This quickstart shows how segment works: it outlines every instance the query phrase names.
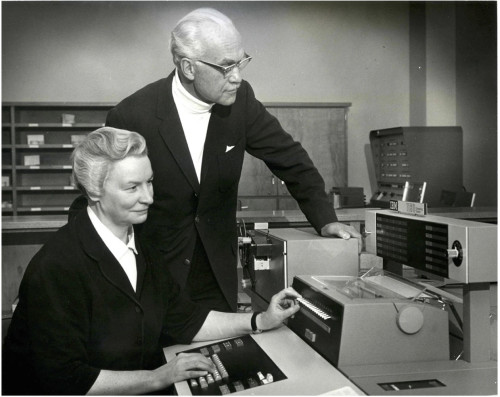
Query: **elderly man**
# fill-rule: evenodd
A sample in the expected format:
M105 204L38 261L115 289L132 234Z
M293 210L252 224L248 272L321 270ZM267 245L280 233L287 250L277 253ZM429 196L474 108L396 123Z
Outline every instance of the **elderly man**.
M242 79L241 72L252 59L244 50L241 37L230 19L216 10L203 8L190 13L180 20L172 32L170 46L176 68L168 77L148 85L125 99L109 112L106 125L136 131L146 138L155 177L154 181L155 199L141 233L143 240L169 263L171 273L193 300L209 308L224 311L235 311L237 303L237 240L236 213L238 185L245 151L264 161L271 171L283 181L316 231L323 236L336 236L347 239L351 237L360 238L359 233L352 227L338 222L334 211L327 199L324 182L305 150L284 131L275 117L270 114L256 98L249 83Z

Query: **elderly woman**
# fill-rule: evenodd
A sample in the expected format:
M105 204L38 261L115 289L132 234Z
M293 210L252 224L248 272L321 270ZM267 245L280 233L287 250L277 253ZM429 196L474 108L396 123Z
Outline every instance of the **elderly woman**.
M175 382L213 372L213 364L201 354L183 354L166 364L160 343L160 335L165 332L179 343L225 338L251 332L256 327L264 330L276 327L299 309L294 300L300 296L290 288L275 295L266 312L259 314L210 312L185 299L169 276L166 265L158 262L142 249L135 237L132 225L144 222L148 215L148 208L153 201L152 171L144 139L137 133L105 127L92 132L75 150L72 156L74 182L86 195L89 205L62 227L34 257L28 267L20 287L19 300L3 349L3 394L141 394L164 390Z

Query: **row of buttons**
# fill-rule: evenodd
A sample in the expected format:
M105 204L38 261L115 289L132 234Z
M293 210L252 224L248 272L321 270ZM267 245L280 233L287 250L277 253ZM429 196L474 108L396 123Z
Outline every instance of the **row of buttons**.
M221 378L228 378L228 373L222 362L217 354L213 354L210 359L214 364L216 367L215 372L216 374L221 373L218 375L223 377Z
M200 352L205 356L211 360L215 367L214 375L210 374L207 374L206 377L199 377L198 380L194 379L190 379L191 387L196 387L207 388L209 384L220 381L229 377L228 373L218 355L222 350L219 344L214 345L200 348ZM231 341L225 341L221 344L226 351L231 351L233 348ZM243 347L244 345L243 341L239 338L234 340L236 347ZM227 386L225 385L221 385L220 387Z
M215 345L200 348L200 353L207 357L209 357L213 354L217 354L221 352L221 348L219 344L215 344ZM222 344L225 350L230 352L233 348L231 341L224 341ZM238 347L243 347L244 343L242 339L238 338L234 340L234 344Z
M190 380L191 387L196 387L200 386L202 388L207 388L209 384L220 381L223 379L228 379L229 375L226 369L217 354L214 354L210 357L208 357L212 362L216 368L213 375L209 373L204 377L202 376L198 378L198 383L195 378Z
M259 378L260 382L257 381L253 378L248 378L247 381L250 389L255 387L273 382L273 376L269 373L265 378L261 371L256 374ZM232 383L236 393L237 392L244 391L245 388L242 382L238 380ZM219 386L219 390L220 390L222 395L226 395L231 393L229 386L230 385L224 384Z
M303 298L298 298L297 301L304 306L313 312L324 320L330 319L332 317L329 315L325 312L317 307L307 300Z
M216 369L215 377L209 374L205 377L199 377L198 381L195 379L190 379L190 385L194 388L199 386L203 389L204 388L208 388L208 385L221 380L220 375ZM268 384L273 382L274 380L273 376L269 372L265 377L260 370L257 374L259 381L253 378L248 378L247 381L250 389L262 385ZM231 383L236 391L241 391L245 390L244 386L240 380ZM219 388L222 394L230 394L231 392L227 384L223 384L219 386ZM215 361L216 365L223 373L222 378L227 378L228 376L227 372L221 362L220 366L216 363L219 361Z

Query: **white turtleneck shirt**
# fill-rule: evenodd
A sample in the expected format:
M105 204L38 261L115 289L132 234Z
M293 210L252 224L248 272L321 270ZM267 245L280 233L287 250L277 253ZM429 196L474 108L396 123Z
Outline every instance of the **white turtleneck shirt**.
M190 94L183 86L176 71L172 86L172 95L177 108L188 146L198 179L201 183L201 170L203 158L203 153L211 111L213 104L208 104L199 100Z

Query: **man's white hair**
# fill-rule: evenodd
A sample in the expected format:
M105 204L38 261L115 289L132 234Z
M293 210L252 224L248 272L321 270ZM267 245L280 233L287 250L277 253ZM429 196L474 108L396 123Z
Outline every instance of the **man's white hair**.
M205 50L205 38L214 31L221 31L229 29L237 31L231 19L217 10L210 8L199 8L189 13L180 20L171 32L170 43L170 50L172 54L174 64L179 68L181 59L186 57L192 59L200 58L203 54Z

